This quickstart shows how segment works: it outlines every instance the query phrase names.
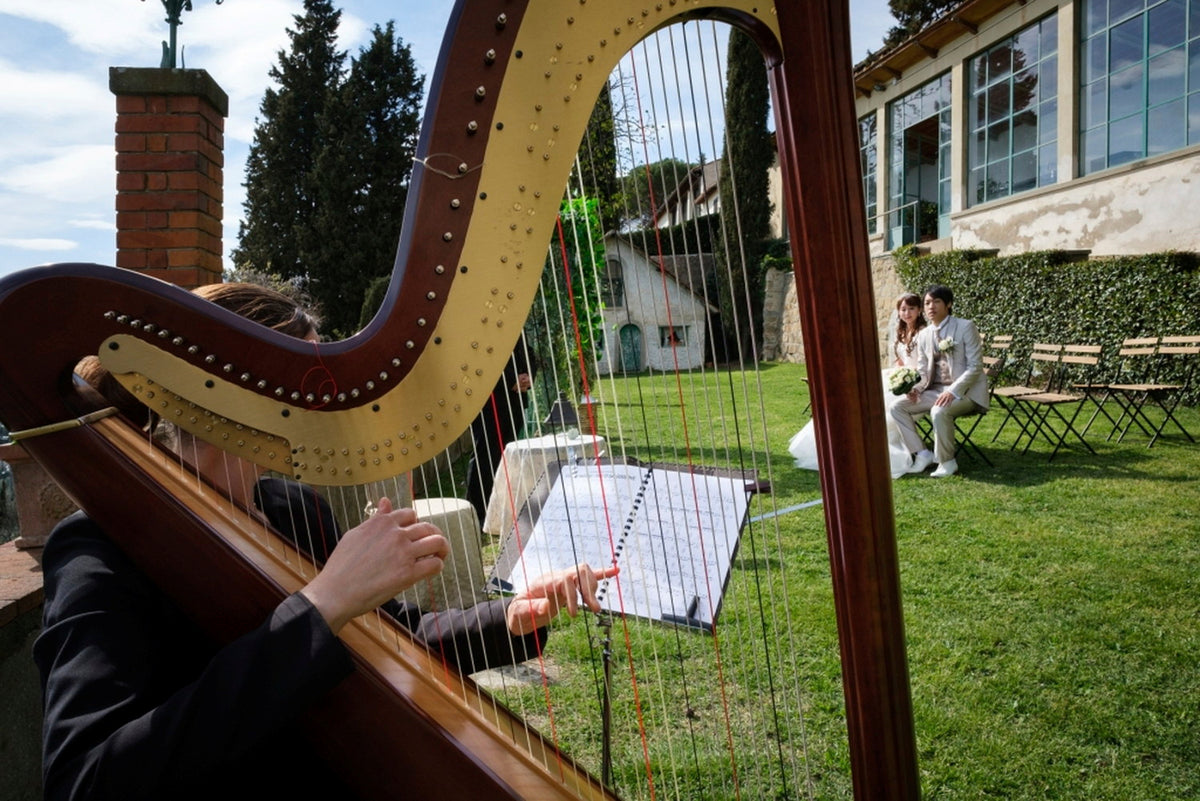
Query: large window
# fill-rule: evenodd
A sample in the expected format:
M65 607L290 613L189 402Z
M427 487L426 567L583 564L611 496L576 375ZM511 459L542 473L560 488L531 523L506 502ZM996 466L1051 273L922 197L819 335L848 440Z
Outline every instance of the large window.
M599 293L601 302L605 308L620 308L625 305L624 292L623 269L620 261L614 259L606 261L606 273L600 277Z
M889 206L888 210L889 248L904 244L925 241L949 235L951 160L951 77L947 72L888 105L889 135Z
M968 151L969 179L967 200L969 206L1054 183L1057 178L1057 144L1056 139L1058 112L1057 72L1058 68L1057 15L1051 15L993 46L969 61Z
M877 215L878 211L877 196L877 115L873 113L859 120L861 169L863 180L864 196L867 219L868 232L874 235L877 231Z
M1085 0L1082 24L1080 169L1085 174L1200 143L1200 0Z

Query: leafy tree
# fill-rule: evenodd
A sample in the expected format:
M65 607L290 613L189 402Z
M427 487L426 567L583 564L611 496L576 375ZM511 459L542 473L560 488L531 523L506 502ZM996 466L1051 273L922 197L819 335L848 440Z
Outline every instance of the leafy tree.
M287 31L292 44L290 52L279 51L279 64L271 69L270 75L277 85L265 91L247 164L245 218L239 229L239 244L232 254L235 267L274 274L286 278L305 275L297 235L311 225L315 204L310 174L319 149L320 121L330 90L340 83L346 54L334 49L341 12L334 9L330 0L304 0L305 13L294 17L296 29Z
M735 326L742 334L739 344L746 358L756 351L751 350L761 338L762 290L763 280L762 261L770 231L769 169L775 158L773 139L768 132L769 88L765 66L758 48L747 35L734 29L730 34L727 72L725 154L721 162L720 187L723 245L718 251L718 258L726 262L730 278L719 282L721 318L726 331Z
M246 215L234 255L234 274L259 272L292 282L306 290L321 306L327 334L342 338L359 328L366 289L374 278L392 273L417 138L424 77L417 72L409 47L396 36L393 23L373 29L371 42L345 68L346 54L334 49L340 15L327 0L305 0L305 15L297 17L291 52L279 54L279 65L270 72L279 87L266 91L247 166Z
M695 165L675 158L666 158L648 165L637 165L622 178L622 188L625 208L621 218L633 228L653 228L653 214L661 209L665 198L672 193Z
M622 215L622 190L617 176L616 157L616 143L613 111L610 88L606 83L592 112L579 153L580 181L583 193L597 200L596 212L602 231L612 230L618 225Z
M885 37L884 43L885 47L890 47L898 44L918 33L951 9L959 5L963 0L889 0L889 9L896 20L898 24L890 29Z
M356 329L361 329L368 325L382 305L387 293L390 282L390 276L379 276L371 281L365 288L364 297L359 320Z
M384 28L374 27L372 40L353 61L346 81L332 93L320 121L320 146L310 179L316 203L310 227L299 233L301 258L307 273L310 292L320 299L328 330L341 338L353 334L366 314L364 299L368 285L376 278L392 274L419 129L424 76L417 71L409 46L396 36L392 21Z
M591 357L604 335L598 284L598 271L604 271L605 253L598 199L583 197L564 199L560 212L562 235L551 246L534 308L567 309L574 319L565 326L550 324L526 326L526 339L531 349L553 364L553 369L541 370L545 377L557 376L560 383L567 383L564 377L568 376L576 397L582 393L584 378L580 373L579 352L583 352L588 385L593 385L595 362Z

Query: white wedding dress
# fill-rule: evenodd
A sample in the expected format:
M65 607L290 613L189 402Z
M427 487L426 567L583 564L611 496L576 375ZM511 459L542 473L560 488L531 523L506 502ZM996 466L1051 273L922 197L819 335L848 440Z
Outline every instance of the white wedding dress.
M887 406L903 397L893 395L887 387L887 379L891 372L901 366L916 368L916 357L903 342L894 341L890 349L893 356L892 367L883 370L881 384L882 400L885 405L885 417L888 439L888 450L891 474L894 479L905 474L912 461L912 456L904 444L898 428L886 410ZM813 422L809 421L790 441L788 450L795 460L795 466L801 469L818 470Z

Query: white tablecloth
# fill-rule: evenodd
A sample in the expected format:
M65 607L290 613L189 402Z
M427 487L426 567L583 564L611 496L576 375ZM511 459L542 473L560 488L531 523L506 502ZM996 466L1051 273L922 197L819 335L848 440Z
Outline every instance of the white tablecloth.
M566 462L571 458L588 458L604 455L604 437L570 432L513 441L505 447L500 465L497 469L491 494L489 498L483 528L484 533L496 536L507 534L512 525L516 513L522 507L550 462Z

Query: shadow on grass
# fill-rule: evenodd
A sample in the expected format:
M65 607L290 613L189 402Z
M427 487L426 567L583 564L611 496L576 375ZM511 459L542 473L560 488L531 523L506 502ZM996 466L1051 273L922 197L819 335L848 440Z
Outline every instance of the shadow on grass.
M962 479L986 484L1025 487L1066 479L1111 479L1116 475L1126 478L1186 482L1195 481L1195 476L1186 470L1175 473L1162 471L1164 458L1172 446L1168 444L1156 444L1157 453L1152 449L1128 444L1114 445L1092 443L1097 452L1093 454L1079 448L1058 452L1051 461L1048 448L1041 450L1034 448L1024 453L1007 449L998 444L982 447L994 466L988 466L977 458L959 458L959 475ZM907 476L900 480L921 480L921 476Z

